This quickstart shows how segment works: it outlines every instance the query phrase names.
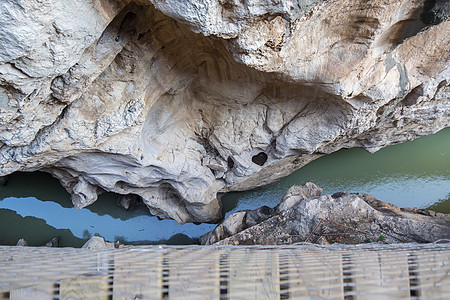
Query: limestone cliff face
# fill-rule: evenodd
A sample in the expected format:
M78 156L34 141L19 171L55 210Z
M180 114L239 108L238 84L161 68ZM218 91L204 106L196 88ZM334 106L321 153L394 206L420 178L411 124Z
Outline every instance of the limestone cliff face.
M220 218L220 203L216 193L252 188L273 182L321 155L349 147L362 147L370 151L432 133L450 125L449 4L445 1L387 0L306 0L302 1L278 0L245 1L231 0L186 1L164 0L2 0L0 7L0 176L19 171L43 170L55 176L71 194L75 207L83 207L92 203L102 191L140 195L153 213L163 218L172 218L180 222L214 222Z

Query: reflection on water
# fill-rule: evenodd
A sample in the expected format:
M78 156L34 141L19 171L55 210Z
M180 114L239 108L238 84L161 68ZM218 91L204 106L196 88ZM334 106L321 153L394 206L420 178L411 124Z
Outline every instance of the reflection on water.
M429 207L429 209L440 212L450 214L450 193L443 199L441 199Z
M432 136L424 137L414 141L386 148L374 154L370 154L360 149L342 150L318 159L277 183L266 188L248 192L228 194L222 197L227 215L237 210L258 208L263 205L275 206L290 186L311 181L323 188L325 193L329 194L340 191L369 193L381 200L393 203L401 207L429 207L437 211L450 213L450 127ZM11 176L6 186L0 187L0 244L13 245L20 238L25 238L30 245L42 245L55 236L59 236L61 245L79 247L89 238L94 235L99 235L112 242L117 240L129 244L150 244L155 243L178 244L190 244L201 235L211 230L215 226L210 224L195 225L191 224L180 225L172 220L160 220L150 215L147 208L141 207L131 211L126 211L116 205L116 195L109 193L102 194L96 202L88 207L80 210L75 210L66 191L60 186L59 182L46 173L18 173Z
M13 210L0 208L0 245L15 245L19 238L23 238L27 241L29 245L38 246L43 245L54 237L59 237L61 245L70 245L74 247L81 247L85 241L85 239L75 237L69 229L58 229L48 224L45 220L31 216L21 216ZM4 201L0 201L1 204Z
M392 203L400 207L411 207L426 208L436 202L443 201L442 204L430 207L438 211L445 212L445 207L449 207L448 199L450 190L450 127L434 135L421 138L382 149L373 155L361 149L344 149L316 160L277 183L265 188L247 192L231 193L222 198L227 215L238 210L258 207L262 205L275 206L289 187L311 181L324 189L324 193L329 194L341 191L368 193L381 200Z
M58 182L48 174L36 172L29 174L23 173L13 174L10 178L7 185L0 188L0 214L0 244L15 244L19 238L25 238L30 245L42 245L55 236L60 236L60 242L62 246L80 246L93 235L100 235L108 241L119 241L129 244L152 244L156 243L177 244L192 244L201 235L211 230L215 226L210 224L196 225L192 223L181 225L172 220L159 220L155 217L150 215L147 207L140 207L131 211L126 211L116 205L117 195L110 193L101 194L96 202L88 207L80 210L73 208L68 193L60 186ZM14 195L14 197L5 197L8 195Z

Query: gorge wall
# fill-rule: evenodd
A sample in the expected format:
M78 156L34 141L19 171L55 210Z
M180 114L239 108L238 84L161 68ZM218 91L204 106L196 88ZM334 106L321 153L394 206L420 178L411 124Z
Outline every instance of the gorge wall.
M344 148L361 147L373 153L382 147L433 133L450 125L450 34L450 7L447 1L389 0L265 0L257 1L235 0L182 1L166 0L2 0L0 7L0 177L18 171L46 171L56 177L71 195L74 206L80 209L96 201L98 194L104 191L141 196L152 213L162 218L172 218L180 222L216 222L221 218L219 193L249 189L273 182L320 156Z

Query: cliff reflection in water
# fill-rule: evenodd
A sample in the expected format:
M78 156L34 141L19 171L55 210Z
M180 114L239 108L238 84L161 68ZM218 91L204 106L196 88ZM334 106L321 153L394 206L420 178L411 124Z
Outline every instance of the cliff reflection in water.
M340 191L369 193L381 200L393 203L401 207L430 207L437 211L450 213L450 127L432 136L423 137L414 141L385 148L374 154L370 154L361 149L342 150L318 159L277 183L265 188L249 192L228 194L222 197L227 215L237 210L258 208L263 205L275 206L290 186L311 181L323 188L325 193L330 194ZM180 225L172 220L160 220L149 214L147 207L140 207L131 211L126 211L116 205L116 195L108 193L100 195L98 201L86 208L79 210L73 208L69 196L56 179L46 173L18 173L11 176L7 185L0 188L0 219L0 244L15 244L19 238L24 238L32 245L42 245L55 236L59 236L61 246L80 246L91 236L97 234L109 241L119 240L124 243L139 244L165 243L170 244L188 244L201 235L213 229L214 225L208 224L195 225L191 224Z
M263 203L268 206L275 206L290 186L297 185L310 181L323 188L325 194L331 194L341 191L368 193L383 201L392 203L400 207L411 207L426 208L438 202L442 204L430 207L439 211L449 213L450 173L450 128L447 128L433 135L422 137L413 141L387 147L371 155L362 149L344 149L316 160L277 183L268 187L248 192L232 193L227 195L222 198L226 210L230 213L243 209L252 209L259 206Z
M150 215L147 207L139 207L134 210L126 211L116 205L117 195L109 193L102 194L96 202L88 207L78 210L72 207L69 195L54 178L47 174L38 172L28 174L24 173L12 174L6 186L0 188L0 214L0 244L15 244L19 238L25 238L30 245L41 245L55 236L59 236L61 245L79 247L93 235L100 235L108 241L119 241L130 244L152 244L156 243L177 244L192 244L195 238L213 229L214 225L208 224L195 225L191 224L178 225L174 220L159 220L155 217Z

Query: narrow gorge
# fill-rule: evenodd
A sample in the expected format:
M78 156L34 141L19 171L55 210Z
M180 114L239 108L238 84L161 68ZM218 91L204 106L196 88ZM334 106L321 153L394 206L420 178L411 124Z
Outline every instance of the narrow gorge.
M99 194L109 192L140 197L153 215L181 223L215 223L223 218L218 194L252 189L273 183L321 156L346 148L360 147L372 153L384 147L432 134L450 126L450 6L447 1L391 0L263 0L259 1L235 0L180 1L168 0L2 0L0 6L0 176L21 172L44 171L55 177L70 194L73 205L80 209L95 202Z

